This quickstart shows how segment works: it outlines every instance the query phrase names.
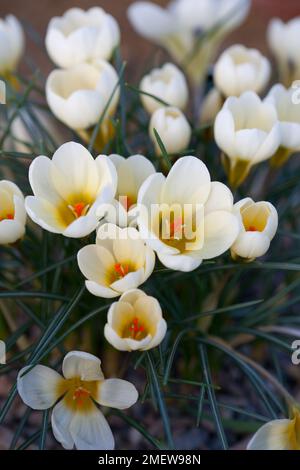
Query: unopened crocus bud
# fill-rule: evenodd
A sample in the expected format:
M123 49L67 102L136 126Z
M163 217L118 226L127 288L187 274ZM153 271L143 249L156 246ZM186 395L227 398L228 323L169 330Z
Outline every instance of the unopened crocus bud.
M216 87L225 97L234 96L239 96L244 92L248 90L260 93L264 90L270 78L271 69L269 60L265 57L256 49L250 49L242 45L233 45L224 51L216 63L214 70L214 82Z
M188 86L184 75L178 67L171 63L167 63L160 68L156 68L143 78L140 84L140 89L142 92L150 94L158 98L171 106L175 106L182 110L186 107L188 99ZM151 114L159 108L163 106L162 102L144 94L141 94L142 103L147 112Z
M5 75L15 70L23 52L24 48L24 36L21 24L19 22L16 17L12 15L7 15L4 19L0 19L0 75Z
M157 155L161 155L162 152L155 133L155 129L159 136L168 154L177 154L188 148L191 137L191 127L186 117L178 108L172 107L168 107L164 108L161 108L155 111L151 119L149 129L150 136L154 144Z
M252 261L256 258L264 255L268 251L270 244L276 233L278 225L278 216L275 208L270 202L261 201L256 203L250 198L245 198L234 205L234 213L238 218L240 226L240 231L238 236L231 249L231 254L234 259L242 259L246 261Z

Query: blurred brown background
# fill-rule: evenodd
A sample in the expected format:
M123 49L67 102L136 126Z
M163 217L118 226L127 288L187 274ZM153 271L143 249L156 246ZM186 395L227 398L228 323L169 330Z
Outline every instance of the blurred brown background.
M135 0L102 0L98 1L92 0L52 0L0 0L0 17L4 16L9 13L13 13L24 22L31 24L36 31L44 38L49 19L54 16L60 15L69 8L76 6L86 9L96 5L101 6L108 12L115 16L120 25L122 33L122 46L123 56L129 63L129 69L135 74L135 68L141 70L141 64L145 62L153 50L151 44L134 33L127 19L126 10ZM250 15L244 24L229 37L226 44L230 44L234 42L241 42L248 46L259 47L262 51L267 52L265 36L266 27L270 18L276 16L286 20L300 14L300 0L252 0L252 7ZM35 44L32 40L27 39L27 52L34 57L35 61L46 74L53 67L47 57L45 50ZM167 5L170 0L153 0L156 4Z

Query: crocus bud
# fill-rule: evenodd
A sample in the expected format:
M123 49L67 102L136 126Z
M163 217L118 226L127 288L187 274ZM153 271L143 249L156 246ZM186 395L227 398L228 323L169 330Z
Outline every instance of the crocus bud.
M49 107L56 117L73 130L78 130L87 129L95 125L104 111L107 104L117 83L118 79L117 73L109 63L103 60L100 60L92 64L83 63L66 70L61 70L57 69L51 72L46 83L46 95ZM106 113L107 117L114 113L118 102L119 94L119 90L117 90L112 99L109 108Z
M0 183L0 244L8 244L13 243L22 238L25 232L26 214L23 195L19 188L13 183L9 181L3 180Z
M277 112L280 130L281 139L279 148L275 155L271 158L271 163L274 167L278 167L284 164L289 158L293 154L300 150L300 106L296 96L296 90L293 88L286 89L283 85L278 84L273 86L264 101L273 104L275 107Z
M281 82L283 82L286 86L290 86L294 80L299 79L300 67L299 47L300 39L300 17L297 17L285 23L281 20L277 18L272 19L269 24L267 32L267 37L270 49L271 49L276 59Z
M112 304L108 312L107 321L104 331L104 334L108 342L112 344L117 349L123 351L148 350L157 346L162 342L167 330L167 325L162 316L162 311L159 302L153 297L147 295L142 291L138 289L126 291L122 296L119 301Z
M141 91L152 95L162 100L171 106L177 107L182 110L186 107L188 99L188 86L184 75L176 65L167 62L163 67L154 69L142 79L140 86ZM142 103L147 112L151 114L159 108L163 106L161 102L144 94L141 94Z
M216 87L225 97L234 96L240 96L244 91L251 90L258 93L263 91L267 84L270 78L271 69L269 61L257 49L249 49L242 45L234 45L224 51L216 63L214 70L214 82Z
M191 137L191 128L185 116L178 108L172 107L165 108L161 108L155 111L151 119L149 129L150 136L154 144L157 156L162 154L161 149L158 143L154 130L157 132L163 143L168 154L177 154L188 148Z
M263 201L255 203L251 198L245 198L234 205L234 213L238 218L240 226L240 231L238 236L231 248L231 254L234 259L242 258L246 261L252 261L256 258L264 255L268 251L270 244L276 233L278 225L278 217L276 209L271 203Z
M216 118L214 129L216 143L225 154L224 161L225 168L228 174L229 182L232 187L238 187L246 178L252 166L270 158L275 154L279 147L281 138L276 109L272 104L264 102L252 91L247 91L239 97L229 97L226 101L222 109L218 114Z
M7 15L4 19L0 19L0 74L3 75L12 71L16 69L17 66L24 49L24 36L23 31L21 25L14 15Z
M46 36L46 46L49 56L58 67L68 68L81 63L101 59L110 60L114 49L117 45L120 39L119 26L114 18L99 7L93 7L86 11L79 8L71 8L61 17L56 17L52 18L49 24Z

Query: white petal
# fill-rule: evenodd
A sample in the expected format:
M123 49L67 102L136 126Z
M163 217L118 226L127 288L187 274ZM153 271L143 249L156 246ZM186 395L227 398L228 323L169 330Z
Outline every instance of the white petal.
M174 203L185 204L185 203L196 204L204 203L207 199L210 191L210 174L205 164L197 158L192 156L187 156L179 159L173 166L168 175L163 189L162 198L163 202L170 204Z
M202 261L201 257L197 258L195 256L191 256L187 254L169 255L164 253L158 252L157 255L163 265L170 269L185 272L189 272L194 270L199 267Z
M55 206L46 200L33 196L27 196L25 200L25 204L26 210L28 214L32 220L43 228L53 233L57 233L61 234L66 229L66 225L61 219L57 209Z
M0 221L0 244L9 244L14 243L21 238L22 238L25 232L25 226L16 220L2 220L4 221Z
M64 379L54 370L42 365L38 365L29 370L31 366L24 367L18 374L17 383L18 392L26 405L37 410L44 410L52 407L59 397L59 383ZM25 373L28 369L29 371Z
M155 4L145 1L139 1L141 2L136 2L131 5L128 10L128 16L131 23L137 32L148 39L155 40L156 42L160 42L161 38L172 33L176 27L173 16L166 10Z
M81 380L88 381L103 380L103 374L101 368L101 363L100 359L93 355L85 352L77 351L72 351L67 354L64 358L62 368L63 374L66 379L72 379L70 378L80 377Z
M63 200L57 191L52 180L51 175L52 161L48 158L44 156L40 156L35 158L31 164L29 170L29 179L31 187L33 191L34 195L44 199L50 202L55 205L63 203Z
M167 324L166 322L163 318L158 322L156 332L150 343L145 348L144 346L143 350L148 350L154 348L160 344L163 340L166 334L167 330Z
M138 299L141 297L145 297L146 296L145 292L139 289L133 289L124 293L120 298L120 302L125 302L130 304L133 305L136 301Z
M78 413L73 417L70 428L70 432L76 447L79 450L114 450L114 439L110 428L104 416L95 406L92 412L87 415L85 414Z
M206 215L204 221L204 243L203 248L197 254L203 258L201 259L210 259L219 256L230 248L238 236L239 230L239 223L237 217L230 212L222 211L215 211L217 212L212 212Z
M232 157L236 157L235 152L235 126L233 117L231 113L228 109L223 108L218 114L215 121L214 128L214 134L216 142L218 146L227 156Z
M144 269L142 268L137 271L133 272L132 272L126 275L121 279L112 283L111 286L112 289L120 293L120 294L127 291L135 288L142 284L145 280L144 273Z
M210 192L209 197L205 204L205 214L218 210L231 211L233 207L233 196L230 190L227 186L222 183L218 182L212 182L210 188Z
M134 385L127 381L119 379L106 379L100 384L97 400L98 403L104 406L115 408L123 410L128 408L135 404L138 399L138 394L137 390Z
M97 227L98 223L98 220L96 216L87 214L89 215L79 217L79 218L73 222L63 231L63 235L67 237L74 238L81 238L86 236L93 232Z
M85 285L88 291L92 294L98 297L105 298L112 298L120 296L120 292L117 291L112 289L112 288L101 285L93 281L87 281L86 280Z
M270 245L270 241L269 237L262 232L242 232L232 246L232 251L237 255L243 258L250 259L259 257L264 255L268 250Z
M262 426L253 437L247 446L247 450L295 450L292 445L289 433L290 428L291 424L291 420L285 419L277 419L279 420L274 420Z
M115 260L112 254L105 248L99 245L86 245L78 252L77 257L79 268L83 274L88 280L103 284L105 284L105 277L108 269L110 269L115 264Z
M57 403L54 408L52 412L51 421L53 433L56 440L61 443L64 448L69 450L73 449L74 445L74 441L71 435L70 430L71 422L74 416L72 412L69 408L65 403L64 399L63 399Z

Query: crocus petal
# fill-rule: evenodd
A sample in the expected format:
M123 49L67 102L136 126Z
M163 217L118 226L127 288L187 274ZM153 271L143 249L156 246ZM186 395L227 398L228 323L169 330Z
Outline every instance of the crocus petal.
M66 224L61 220L60 215L56 207L52 204L46 200L33 196L27 196L25 200L25 204L26 210L31 219L36 223L46 230L55 233L62 233L66 228Z
M205 214L216 211L221 210L227 211L231 211L233 207L233 196L230 190L227 186L222 183L218 182L212 182L210 188L210 193L208 199L205 204L204 209L205 207Z
M62 378L57 372L52 369L42 365L37 365L30 370L30 366L25 367L18 373L17 384L18 392L26 405L36 410L44 410L52 407L59 397L59 385L62 380Z
M119 379L108 379L103 381L99 388L98 396L96 401L101 405L119 409L123 410L128 408L135 404L138 399L138 394L137 390L134 385L127 381Z
M138 270L130 273L125 276L121 279L111 284L111 288L116 291L120 293L122 293L128 290L133 289L137 287L142 284L145 280L144 275L144 269L142 268Z
M231 113L228 109L223 108L218 114L215 121L214 128L214 134L216 142L219 148L223 150L225 154L231 157L237 157L236 153L235 144L235 125L233 117Z
M69 450L73 449L74 445L74 440L71 435L70 430L71 422L73 418L73 413L66 404L65 400L63 399L57 403L53 409L51 417L51 421L53 433L57 441L61 443L64 448Z
M157 254L159 259L163 265L170 269L185 272L189 272L194 270L199 267L202 261L201 257L197 258L194 256L190 256L187 254L169 255L164 253L158 252Z
M234 244L232 246L232 251L241 257L247 259L251 259L259 257L264 255L268 250L270 246L270 238L263 233L259 232L242 232L238 237Z
M291 420L285 419L277 419L279 420L274 420L262 426L253 437L247 446L247 450L296 450L293 446L290 436L290 427L292 423Z
M219 256L230 248L238 236L239 230L239 223L237 217L231 213L223 211L215 211L217 212L212 212L206 215L204 221L204 232L205 242L203 248L199 251L199 255L204 259L210 259Z
M64 359L62 367L63 374L66 379L70 379L76 377L80 377L80 379L84 381L88 381L103 380L103 374L101 368L101 363L100 359L93 355L85 352L77 351L72 351L67 354Z
M162 200L168 204L176 203L183 204L196 204L205 203L209 195L210 187L210 174L205 164L198 158L191 156L180 158L173 166L168 175L163 189Z
M88 216L82 216L77 219L73 222L63 231L63 235L67 237L74 238L80 238L84 237L88 235L97 228L98 222L98 220L96 216L90 215L86 215Z
M158 323L157 325L156 332L150 343L145 347L143 347L143 350L148 350L154 348L160 344L164 338L166 334L167 330L167 325L166 321L162 318Z
M47 200L55 205L63 202L63 200L57 191L51 177L51 173L52 163L48 157L40 156L35 158L31 164L29 170L29 179L31 187L35 196Z
M112 298L117 297L119 296L121 292L119 292L108 287L103 286L93 281L86 281L85 284L88 291L92 294L98 297L105 298Z
M77 449L80 450L114 450L114 438L110 428L103 414L94 406L93 410L87 415L80 413L75 414L71 422L70 433Z
M139 1L141 2L136 2L129 7L128 12L128 16L131 23L137 32L142 36L160 43L162 37L169 35L175 31L176 26L174 17L168 11L153 3L145 1Z
M21 238L22 238L25 232L25 226L16 220L2 220L4 221L0 221L0 244L9 244L14 243Z

